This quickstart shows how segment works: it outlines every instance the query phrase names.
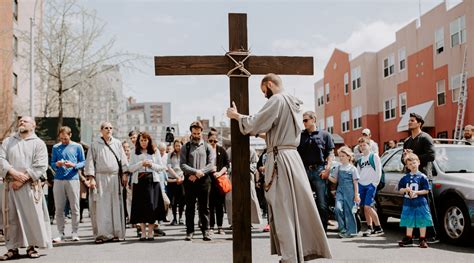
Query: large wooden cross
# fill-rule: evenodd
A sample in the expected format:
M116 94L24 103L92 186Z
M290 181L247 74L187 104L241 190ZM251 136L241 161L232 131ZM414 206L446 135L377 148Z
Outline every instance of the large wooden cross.
M247 114L249 110L248 89L248 76L258 74L263 75L269 73L299 75L313 75L313 57L255 56L249 56L247 40L247 14L237 14L229 13L229 52L222 56L155 56L155 75L220 75L225 74L230 77L230 106L234 100L240 113ZM252 258L251 251L251 227L250 196L249 137L241 134L236 120L232 120L231 124L232 166L232 181L233 189L232 193L233 205L232 209L233 249L233 262L251 262Z

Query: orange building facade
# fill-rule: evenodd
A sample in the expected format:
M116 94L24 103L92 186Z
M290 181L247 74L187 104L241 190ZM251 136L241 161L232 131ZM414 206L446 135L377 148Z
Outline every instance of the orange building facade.
M474 34L474 1L464 1L448 10L443 2L422 16L419 21L414 21L396 32L396 41L375 53L366 52L351 60L348 53L335 49L324 71L324 77L314 84L316 99L316 112L319 117L318 126L342 137L344 145L354 146L363 128L369 128L372 133L372 139L379 143L379 148L383 149L389 140L402 141L408 136L407 122L409 113L414 111L425 118L425 131L438 138L453 138L458 107L459 92L461 85L461 75L465 52L468 61L465 67L467 88L467 95L474 96ZM463 125L474 124L474 99L468 97Z

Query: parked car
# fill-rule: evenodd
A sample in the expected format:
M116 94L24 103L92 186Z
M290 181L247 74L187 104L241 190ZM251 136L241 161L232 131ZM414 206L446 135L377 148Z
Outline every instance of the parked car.
M435 150L436 154L433 168L432 191L438 220L437 230L441 232L443 238L451 243L461 243L470 239L474 239L474 147L472 146L453 144L435 144ZM400 180L404 175L404 166L401 161L402 151L402 147L389 150L381 156L382 163L385 174L385 187L380 190L377 195L377 205L378 213L382 223L386 223L388 217L395 217L399 218L402 210L403 198L398 189L398 184Z

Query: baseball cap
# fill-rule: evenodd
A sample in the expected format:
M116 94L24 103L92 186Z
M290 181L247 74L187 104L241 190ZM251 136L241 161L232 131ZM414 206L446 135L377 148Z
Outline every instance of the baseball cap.
M368 135L366 136L371 135L371 133L370 129L366 128L362 130L362 134L364 135Z

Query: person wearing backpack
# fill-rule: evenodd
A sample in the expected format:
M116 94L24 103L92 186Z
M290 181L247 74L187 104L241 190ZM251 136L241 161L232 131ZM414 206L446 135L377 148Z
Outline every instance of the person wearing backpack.
M214 172L216 172L210 146L202 140L202 135L203 127L200 121L195 121L190 126L191 136L191 140L185 144L180 153L180 166L185 176L184 185L185 189L186 211L186 241L192 241L194 233L194 223L196 200L198 200L199 218L204 241L211 241L211 236L209 230L209 222L210 216L209 199L211 187L211 177Z
M382 172L380 159L378 155L371 152L370 149L370 140L365 137L360 137L358 141L358 145L362 155L356 162L360 178L359 181L360 206L363 207L365 217L368 229L363 234L364 236L375 235L382 235L384 232L380 224L379 218L375 209L374 210L376 189L381 179Z

